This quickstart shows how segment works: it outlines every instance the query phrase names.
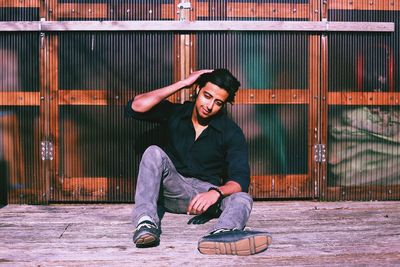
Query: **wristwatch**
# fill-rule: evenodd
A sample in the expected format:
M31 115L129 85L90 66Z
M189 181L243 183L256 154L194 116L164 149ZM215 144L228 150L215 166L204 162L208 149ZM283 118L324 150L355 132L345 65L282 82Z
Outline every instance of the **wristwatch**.
M219 195L220 195L218 200L221 200L224 196L220 189L216 187L210 187L208 191L214 190L215 191L219 193Z

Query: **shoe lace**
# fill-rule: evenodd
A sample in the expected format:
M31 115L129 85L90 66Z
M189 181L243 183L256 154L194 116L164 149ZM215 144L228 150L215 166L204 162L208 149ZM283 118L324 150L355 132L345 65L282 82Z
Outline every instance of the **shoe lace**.
M144 227L151 228L157 228L157 226L152 223L148 222L150 223L146 222L144 222L140 223L137 227L136 230L138 230Z
M240 230L236 228L231 229L223 228L215 230L209 234L217 234L223 232L227 232Z

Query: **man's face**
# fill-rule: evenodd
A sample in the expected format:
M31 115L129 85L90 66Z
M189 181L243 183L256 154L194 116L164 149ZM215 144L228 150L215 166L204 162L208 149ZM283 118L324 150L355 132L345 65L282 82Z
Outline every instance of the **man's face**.
M219 112L225 103L229 95L227 91L216 85L212 83L208 82L200 91L196 99L195 105L195 109L196 115L202 119L208 119L210 118Z

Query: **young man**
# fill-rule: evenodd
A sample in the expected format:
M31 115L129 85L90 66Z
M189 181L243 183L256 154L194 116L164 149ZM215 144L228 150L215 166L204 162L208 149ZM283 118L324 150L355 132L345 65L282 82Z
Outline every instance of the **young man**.
M199 239L198 248L201 253L212 254L251 255L265 250L271 242L270 234L264 232L243 230L248 220L252 207L252 199L247 192L250 178L247 145L242 131L226 114L223 108L227 102L232 103L240 84L228 70L219 69L215 70L203 70L192 73L188 78L163 88L138 95L128 102L127 111L130 116L136 119L157 122L164 124L168 142L165 149L151 145L144 153L139 167L133 215L133 223L137 226L132 241L139 247L158 246L161 232L158 211L160 207L170 212L199 215L189 222L202 223L213 217L219 217L209 234ZM195 83L199 87L195 102L186 102L182 104L173 104L165 99L169 96Z

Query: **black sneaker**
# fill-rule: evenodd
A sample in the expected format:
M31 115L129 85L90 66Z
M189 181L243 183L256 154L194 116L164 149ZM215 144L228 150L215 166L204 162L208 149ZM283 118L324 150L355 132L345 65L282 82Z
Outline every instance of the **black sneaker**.
M266 232L256 231L242 230L232 229L220 229L213 232L208 235L201 238L198 243L198 250L203 254L212 254L233 255L237 255L244 256L251 255L265 251L272 242L272 238L270 234Z
M153 222L146 220L137 225L135 232L133 236L133 241L136 245L136 247L141 248L151 247L158 246L160 241L160 236L161 232L160 230Z

